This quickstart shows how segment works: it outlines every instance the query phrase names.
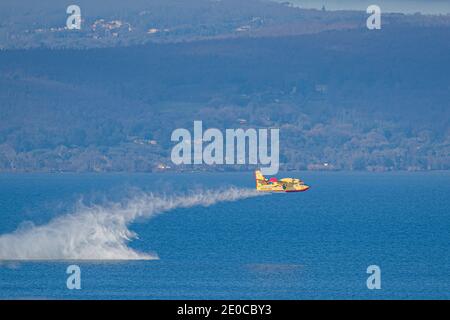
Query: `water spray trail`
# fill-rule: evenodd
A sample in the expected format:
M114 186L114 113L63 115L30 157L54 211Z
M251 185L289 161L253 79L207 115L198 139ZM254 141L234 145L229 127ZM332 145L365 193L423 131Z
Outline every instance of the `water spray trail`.
M128 229L129 225L138 218L150 218L158 214L178 208L186 208L196 206L209 206L221 202L238 200L262 195L256 191L251 189L230 188L225 190L198 192L194 194L181 196L159 196L149 193L143 193L123 203L113 203L106 206L85 206L80 204L74 213L55 218L45 225L20 228L13 233L0 235L0 260L143 260L158 259L158 255L139 252L127 246L130 241L137 238L136 234Z

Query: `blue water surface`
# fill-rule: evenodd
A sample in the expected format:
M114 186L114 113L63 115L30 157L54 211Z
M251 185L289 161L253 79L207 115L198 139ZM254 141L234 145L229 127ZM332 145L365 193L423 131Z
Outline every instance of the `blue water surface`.
M414 173L391 173L299 172L285 175L299 177L313 187L306 193L278 194L220 203L207 207L179 208L152 218L135 221L129 228L140 236L128 245L139 252L156 252L160 260L140 261L0 261L0 299L38 298L75 299L386 299L450 299L450 172ZM170 195L235 186L241 188L255 188L252 173L208 173L174 174L0 174L0 234L11 233L27 221L43 226L56 216L71 213L80 198L87 204L121 200L140 190ZM75 263L81 267L81 290L68 290L66 267ZM366 285L368 265L378 265L381 269L381 290L369 290Z

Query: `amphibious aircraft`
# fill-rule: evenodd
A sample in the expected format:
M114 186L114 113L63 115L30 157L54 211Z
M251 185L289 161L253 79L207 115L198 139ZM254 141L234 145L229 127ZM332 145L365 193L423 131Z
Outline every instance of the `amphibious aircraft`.
M302 192L308 190L310 187L304 184L304 182L299 179L289 178L285 178L278 180L277 178L273 177L269 179L265 178L261 171L255 171L256 185L256 190L264 192Z

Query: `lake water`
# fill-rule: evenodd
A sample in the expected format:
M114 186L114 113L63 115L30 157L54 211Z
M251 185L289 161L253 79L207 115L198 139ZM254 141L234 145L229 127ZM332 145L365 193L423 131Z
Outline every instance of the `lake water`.
M125 299L307 299L450 298L450 172L416 173L328 173L300 172L285 175L300 177L312 188L304 193L258 196L253 192L254 182L252 173L150 174L0 174L0 258L9 260L0 262L0 298ZM81 290L68 290L66 268L73 263L81 268ZM381 270L381 290L369 290L366 285L368 265L378 265ZM35 259L27 261L9 261L13 259ZM74 256L75 261L63 260Z
M273 0L277 2L289 2L294 5L302 8L315 9L322 9L323 5L328 10L348 10L365 11L371 5L375 4L379 6L383 12L395 12L409 14L413 14L419 12L423 14L446 14L450 13L450 4L448 1L436 0L379 0L375 1L369 0L324 0L320 1L314 0L291 0L287 1L283 0Z

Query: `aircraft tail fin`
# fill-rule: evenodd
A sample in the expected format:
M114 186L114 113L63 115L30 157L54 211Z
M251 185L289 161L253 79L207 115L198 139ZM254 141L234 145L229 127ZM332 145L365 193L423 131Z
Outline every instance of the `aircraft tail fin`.
M265 177L264 176L260 170L256 170L255 173L256 185L257 187L262 184L262 182L266 181Z

